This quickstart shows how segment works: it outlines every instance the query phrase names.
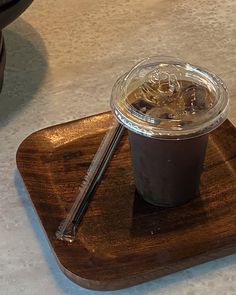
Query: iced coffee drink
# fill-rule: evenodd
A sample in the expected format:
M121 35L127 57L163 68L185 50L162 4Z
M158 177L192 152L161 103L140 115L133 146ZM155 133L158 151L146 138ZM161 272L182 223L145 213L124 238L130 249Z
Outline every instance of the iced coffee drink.
M134 178L137 191L147 202L158 206L173 207L183 204L199 195L199 187L209 132L218 127L226 119L228 108L228 98L225 85L218 77L208 71L177 59L166 57L153 57L145 60L137 65L128 73L120 78L116 83L113 89L111 101L112 110L118 121L128 129Z

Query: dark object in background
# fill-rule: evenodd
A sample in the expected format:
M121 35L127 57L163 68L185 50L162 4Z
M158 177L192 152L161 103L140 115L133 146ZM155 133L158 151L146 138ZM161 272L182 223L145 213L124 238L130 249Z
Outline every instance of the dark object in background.
M0 92L1 92L3 81L4 76L4 72L6 60L6 56L4 40L1 30L0 33Z
M1 92L3 81L4 75L4 71L6 60L6 55L4 41L3 35L1 30L16 19L16 18L22 14L27 7L31 4L33 0L0 0L0 90Z
M16 19L19 16L24 12L27 7L31 4L33 0L0 0L0 30L1 30Z

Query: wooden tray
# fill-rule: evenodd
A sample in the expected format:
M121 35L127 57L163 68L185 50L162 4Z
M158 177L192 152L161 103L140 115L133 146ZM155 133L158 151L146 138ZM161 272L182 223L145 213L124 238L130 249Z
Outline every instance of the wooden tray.
M201 263L235 252L236 244L236 130L228 120L210 136L204 172L202 176L200 197L185 205L174 209L162 209L148 205L136 196L132 175L127 134L125 134L84 217L79 229L75 243L70 243L55 239L55 232L59 224L65 217L79 190L79 186L102 139L112 119L111 113L106 113L47 128L30 135L20 146L17 153L17 164L34 206L44 228L58 263L64 273L75 282L82 286L90 289L111 290L127 287L171 273Z

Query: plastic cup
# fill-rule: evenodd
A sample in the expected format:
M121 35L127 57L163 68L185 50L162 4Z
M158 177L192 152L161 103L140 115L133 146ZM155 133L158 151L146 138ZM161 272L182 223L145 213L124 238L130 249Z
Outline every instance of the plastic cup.
M196 197L199 193L199 186L205 155L209 133L223 123L228 113L228 97L226 87L219 77L205 69L184 62L176 58L168 57L149 57L139 63L126 74L119 78L113 87L111 99L111 107L116 119L128 129L128 133L131 153L133 172L137 193L142 196L144 200L154 205L165 207L173 207L181 205Z

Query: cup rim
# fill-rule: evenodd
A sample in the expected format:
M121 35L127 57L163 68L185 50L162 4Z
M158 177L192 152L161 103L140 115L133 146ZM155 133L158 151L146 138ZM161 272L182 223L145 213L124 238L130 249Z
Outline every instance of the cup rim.
M167 56L155 56L153 57L149 57L141 61L137 64L128 72L119 77L112 89L110 104L114 115L119 122L131 131L149 137L165 139L181 139L199 136L210 132L216 128L224 122L228 114L229 102L227 89L225 83L215 74L204 68L187 63L178 58ZM147 121L147 118L130 110L128 105L126 105L126 101L121 99L122 95L124 99L124 89L130 81L129 79L133 73L144 66L148 66L150 62L158 63L163 62L168 62L171 64L180 64L184 67L205 78L217 91L216 96L217 100L214 106L210 110L206 116L201 118L200 115L198 124L191 124L183 129L175 130L168 128L164 129L154 122ZM173 120L171 121L178 123L177 120Z

